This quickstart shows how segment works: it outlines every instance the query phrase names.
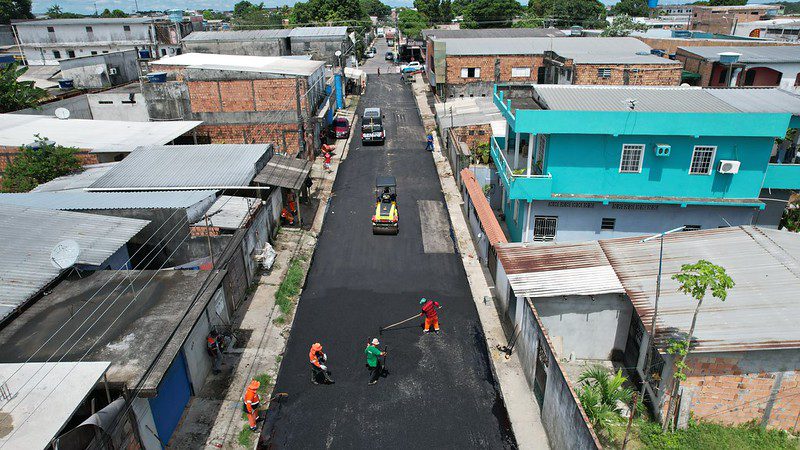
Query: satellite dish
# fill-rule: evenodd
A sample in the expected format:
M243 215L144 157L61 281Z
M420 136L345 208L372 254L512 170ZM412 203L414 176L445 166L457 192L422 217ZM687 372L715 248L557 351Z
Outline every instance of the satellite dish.
M73 240L65 240L58 243L51 252L51 262L55 268L63 270L72 267L77 261L80 251L79 244Z
M59 107L54 112L55 116L60 119L64 120L69 118L70 116L70 112L67 108Z
M101 66L97 66L95 70L96 74L99 75L103 74L105 70L105 68Z

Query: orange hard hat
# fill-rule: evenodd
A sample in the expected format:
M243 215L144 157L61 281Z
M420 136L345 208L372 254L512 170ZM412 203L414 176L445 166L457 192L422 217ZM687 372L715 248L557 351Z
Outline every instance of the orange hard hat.
M322 351L322 346L321 344L317 342L312 345L311 350L316 351Z
M252 379L252 380L249 386L248 385L248 390L258 390L260 387L260 383L258 380Z

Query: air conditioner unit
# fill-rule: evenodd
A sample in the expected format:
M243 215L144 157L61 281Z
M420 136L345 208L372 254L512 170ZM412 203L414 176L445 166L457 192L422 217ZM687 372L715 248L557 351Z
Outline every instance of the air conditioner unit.
M719 173L724 174L734 174L738 173L740 165L740 161L730 160L720 160L718 170Z
M110 75L117 75L117 68L112 67L108 69L109 76Z

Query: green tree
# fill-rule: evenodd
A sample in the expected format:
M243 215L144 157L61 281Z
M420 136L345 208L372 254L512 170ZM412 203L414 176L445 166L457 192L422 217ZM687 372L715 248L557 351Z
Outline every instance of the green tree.
M745 5L747 4L747 0L710 0L709 3L710 6L738 6Z
M18 78L28 71L28 66L21 67L16 64L10 64L0 70L0 113L5 113L15 111L21 109L38 106L39 100L46 96L47 92L42 89L35 87L33 81L19 81Z
M204 20L223 20L227 19L227 17L224 13L212 10L208 9L210 10L205 10L202 12Z
M263 2L257 5L251 3L247 1L242 1L234 5L234 12L232 20L232 24L234 28L252 29L268 29L281 28L283 25L283 19L287 17L285 11L281 9L273 10L265 7Z
M391 7L383 3L379 0L361 0L362 8L368 16L375 16L381 19L386 17L391 14Z
M100 17L107 18L124 18L129 16L123 11L119 9L115 9L112 11L106 8L100 15Z
M64 12L61 7L57 4L53 4L47 9L46 15L50 18L81 18L85 15L68 12Z
M557 27L568 27L577 25L586 28L604 28L608 25L605 19L606 15L606 11L604 5L598 0L530 0L528 9L534 16L544 18L549 25Z
M2 192L27 192L40 184L75 171L81 169L81 162L77 155L78 149L57 145L43 137L36 135L36 145L22 147L17 155L6 167L2 181Z
M534 16L529 12L525 12L517 21L513 23L512 28L541 28L545 26L545 22L542 18Z
M458 16L463 15L468 5L472 3L472 0L453 0L451 7L452 13L454 16Z
M619 404L630 405L634 394L630 388L624 387L627 378L623 376L621 370L612 376L607 369L601 366L594 366L585 370L578 379L578 383L582 383L577 394L583 408L593 426L598 429L604 429L622 420L622 408Z
M662 426L665 431L671 422L680 381L685 380L686 360L691 350L691 340L695 330L697 319L705 297L710 290L711 296L724 302L727 297L727 292L735 286L733 279L726 273L725 269L706 260L700 260L695 264L682 264L680 273L674 274L671 278L679 283L678 290L697 301L688 333L682 342L672 342L670 346L670 352L675 355L673 366L675 375L672 381L672 388L666 391L670 393L669 404Z
M613 6L611 10L614 15L626 15L634 17L648 17L651 11L646 0L621 0Z
M31 11L32 5L32 0L0 0L0 24L6 24L10 23L12 19L32 19L34 17Z
M427 19L417 11L409 9L402 9L398 15L398 27L403 34L403 35L414 38L420 38L422 30L428 27Z
M611 37L624 37L629 35L633 31L647 31L647 26L641 23L636 22L628 15L623 14L614 17L611 25L603 31L602 36Z
M522 11L521 5L515 0L475 0L467 6L463 13L464 19L463 25L467 28L497 28L510 27L513 19Z

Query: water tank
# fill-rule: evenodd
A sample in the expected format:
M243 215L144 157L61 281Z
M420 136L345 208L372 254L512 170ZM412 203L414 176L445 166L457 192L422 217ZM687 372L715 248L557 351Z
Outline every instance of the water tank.
M170 21L175 22L175 23L182 22L183 18L183 12L185 12L181 9L169 9L171 10L167 10L167 14Z
M66 90L73 89L74 87L74 83L73 79L69 78L63 78L58 81L60 89Z
M648 4L649 8L656 8L658 5L658 0L648 0Z
M147 74L148 81L151 83L165 83L167 80L167 73L165 72L154 72Z

